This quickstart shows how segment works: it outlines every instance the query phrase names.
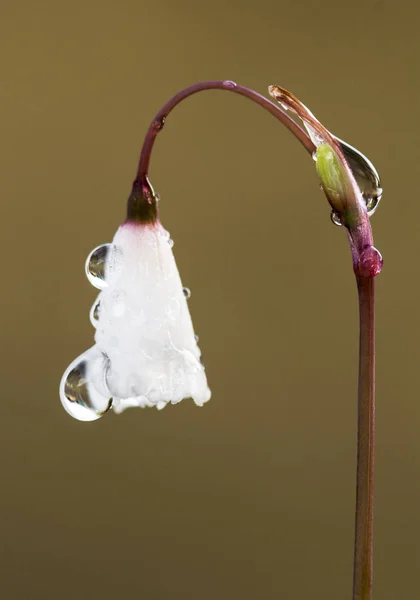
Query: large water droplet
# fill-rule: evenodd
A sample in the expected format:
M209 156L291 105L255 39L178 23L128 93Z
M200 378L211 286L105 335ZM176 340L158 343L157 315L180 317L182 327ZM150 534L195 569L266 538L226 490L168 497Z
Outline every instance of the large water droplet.
M95 287L102 290L107 287L110 282L116 277L118 277L123 263L123 254L120 248L112 244L107 243L97 247L89 255L85 264L85 269L86 275L90 283Z
M364 198L369 216L373 215L377 208L382 196L382 188L379 175L376 169L369 159L358 150L340 139L336 138L340 144L346 159L347 160Z
M105 265L113 245L108 243L99 246L92 250L86 261L85 268L86 275L90 283L95 287L99 289L103 289L108 286L105 280Z
M66 370L60 383L60 399L65 410L73 417L81 421L91 421L99 419L112 406L112 399L108 393L105 381L106 374L108 367L108 359L95 346L73 361Z
M343 224L340 218L340 217L336 211L332 210L330 216L331 220L334 224L338 226L342 226Z
M191 296L191 290L189 288L185 287L183 289L183 293L186 299L188 300Z

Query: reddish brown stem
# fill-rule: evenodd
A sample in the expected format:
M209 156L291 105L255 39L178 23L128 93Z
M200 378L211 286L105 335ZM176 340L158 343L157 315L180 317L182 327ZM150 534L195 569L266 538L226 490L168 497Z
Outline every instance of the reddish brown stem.
M150 159L155 139L157 135L162 129L166 118L171 111L182 101L188 97L199 92L212 89L229 91L246 97L264 108L285 125L311 154L315 151L315 146L305 131L284 111L278 106L260 94L246 87L237 84L231 81L207 81L195 84L181 91L171 98L158 112L150 125L145 137L144 143L141 152L136 180L140 182L147 181Z
M373 534L374 474L375 409L375 344L374 277L366 277L356 276L359 298L360 337L359 342L359 377L358 400L357 471L355 536L353 593L353 600L372 600Z

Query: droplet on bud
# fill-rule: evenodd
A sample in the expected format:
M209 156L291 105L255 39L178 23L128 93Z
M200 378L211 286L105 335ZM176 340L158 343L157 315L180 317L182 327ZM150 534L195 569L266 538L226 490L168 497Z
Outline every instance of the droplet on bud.
M309 136L316 147L325 142L324 138L307 122L303 120L303 123L309 135Z
M330 216L332 222L337 226L342 226L343 224L340 218L340 217L336 211L332 210Z
M234 88L238 85L234 82L229 80L225 80L224 82L223 80L223 86L227 88Z
M338 138L336 138L340 145L347 161L352 171L366 204L368 215L372 216L376 210L381 199L383 191L379 175L376 169L370 160L357 149Z
M362 253L359 259L358 266L358 271L361 276L368 277L373 277L377 275L381 272L383 264L383 260L382 256L378 250L372 246L368 246Z
M377 208L382 197L383 190L379 186L374 194L368 194L364 191L362 194L365 200L368 213L369 217L373 215Z
M191 296L191 290L189 288L185 287L183 289L183 293L186 299L188 300Z
M106 393L107 389L105 379L108 366L108 359L95 346L74 360L66 370L62 378L60 385L60 398L63 406L68 413L77 420L84 421L91 421L99 419L112 406L112 398Z
M108 286L105 280L105 267L106 261L109 256L112 246L113 245L108 243L99 246L92 250L86 261L85 268L86 275L90 283L95 287L99 289L103 289Z

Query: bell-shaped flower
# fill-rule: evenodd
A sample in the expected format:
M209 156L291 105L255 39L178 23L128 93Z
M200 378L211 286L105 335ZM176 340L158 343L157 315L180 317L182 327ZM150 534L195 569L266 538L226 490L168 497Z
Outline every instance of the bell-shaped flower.
M168 402L174 404L190 396L199 407L211 398L204 369L200 361L200 352L194 332L187 302L189 291L182 285L172 250L173 242L158 220L153 222L126 221L118 230L112 243L101 246L92 251L86 262L86 271L89 281L101 290L91 310L90 318L96 328L95 345L72 363L63 375L60 388L60 396L64 407L73 416L81 420L95 420L110 408L118 413L131 406L164 408Z

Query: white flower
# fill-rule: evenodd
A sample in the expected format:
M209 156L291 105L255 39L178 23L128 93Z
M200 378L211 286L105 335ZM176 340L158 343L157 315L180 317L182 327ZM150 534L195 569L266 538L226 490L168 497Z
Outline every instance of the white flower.
M158 221L152 223L126 222L119 228L111 245L101 246L93 251L87 260L87 275L92 284L102 289L91 311L91 321L96 327L95 346L69 366L63 377L60 390L61 399L66 410L75 417L85 421L99 418L110 405L118 413L131 406L163 408L169 402L174 404L190 396L199 407L211 398L187 303L186 292L182 285L172 250L172 243L167 232ZM77 368L78 360L83 362L82 368Z

